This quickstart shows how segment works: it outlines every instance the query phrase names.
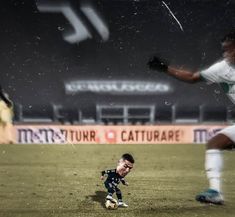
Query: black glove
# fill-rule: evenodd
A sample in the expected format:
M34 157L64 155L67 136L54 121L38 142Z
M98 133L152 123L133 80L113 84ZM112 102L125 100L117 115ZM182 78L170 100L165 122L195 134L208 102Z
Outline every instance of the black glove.
M147 65L148 65L150 69L155 70L161 71L163 72L167 72L168 68L168 64L164 61L158 57L155 56L153 57L148 61Z

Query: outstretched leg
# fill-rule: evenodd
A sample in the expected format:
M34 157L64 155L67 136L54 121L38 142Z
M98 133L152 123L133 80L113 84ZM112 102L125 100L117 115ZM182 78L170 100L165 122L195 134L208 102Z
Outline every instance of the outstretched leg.
M118 200L118 206L120 207L124 207L125 208L129 206L127 204L123 202L122 197L122 193L120 189L116 187L116 193Z
M205 155L205 167L206 173L209 183L209 189L201 193L196 196L196 200L200 202L218 204L223 204L224 202L222 194L222 190L221 175L223 167L223 155L222 151L226 149L229 149L234 143L231 136L230 135L232 131L235 132L235 126L231 126L233 127L228 127L223 130L209 141L207 145L207 149Z

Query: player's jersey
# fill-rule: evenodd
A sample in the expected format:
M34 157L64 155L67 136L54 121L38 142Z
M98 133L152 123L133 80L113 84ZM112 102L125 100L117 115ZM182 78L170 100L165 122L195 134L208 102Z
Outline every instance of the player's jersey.
M9 108L4 101L0 98L0 124L1 122L6 123L12 123L13 113L13 108L11 108L13 107Z
M0 106L1 110L4 109L8 109L8 108L5 102L1 99L0 100Z
M103 171L101 172L102 176L106 175L107 177L106 181L103 183L107 184L111 184L111 185L116 187L121 181L124 185L125 183L124 177L120 176L116 171L116 169L111 169L109 170Z
M201 71L200 74L203 78L213 83L217 83L220 84L224 91L233 103L235 104L235 66L230 66L232 65L228 64L226 60L222 60L222 61L216 63L206 69Z

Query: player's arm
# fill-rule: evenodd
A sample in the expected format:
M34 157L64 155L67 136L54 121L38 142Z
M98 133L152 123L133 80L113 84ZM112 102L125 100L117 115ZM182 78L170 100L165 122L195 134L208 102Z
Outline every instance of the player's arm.
M103 170L105 171L101 171L101 176L100 178L102 181L107 173L106 172L108 171Z
M184 70L180 69L170 66L168 66L167 73L168 74L177 78L178 79L185 81L192 82L196 82L202 79L201 78L201 77L199 72L192 72L188 70Z
M101 178L100 176L101 180L103 180L105 176L109 176L107 175L113 171L114 170L103 170L105 171L101 171Z
M121 184L128 186L129 185L128 181L127 183L123 177L120 181L123 183Z
M201 79L200 74L199 72L192 73L194 72L187 70L185 70L171 66L169 66L167 62L158 57L155 56L149 60L148 65L150 69L159 71L164 72L178 79L189 82L196 82L200 80Z

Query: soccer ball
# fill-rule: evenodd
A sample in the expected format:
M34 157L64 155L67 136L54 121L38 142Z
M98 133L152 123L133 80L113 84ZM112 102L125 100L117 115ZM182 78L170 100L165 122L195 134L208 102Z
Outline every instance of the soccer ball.
M109 200L106 200L105 205L106 208L109 209L113 209L111 210L116 209L118 208L118 203L116 199L111 200L113 201Z

